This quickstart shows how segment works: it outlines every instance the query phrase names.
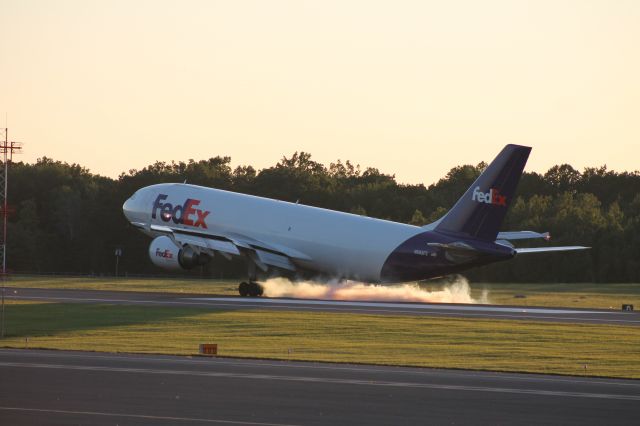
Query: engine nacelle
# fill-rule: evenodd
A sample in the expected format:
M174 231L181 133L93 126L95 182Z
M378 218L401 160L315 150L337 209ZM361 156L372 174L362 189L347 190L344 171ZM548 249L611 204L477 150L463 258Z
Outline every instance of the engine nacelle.
M166 236L161 236L154 239L149 246L149 255L153 264L162 268L170 270L178 270L189 269L206 264L210 261L210 256L204 253L200 253L193 248L189 246L180 247L175 244L172 239Z
M161 236L154 239L149 246L149 255L153 264L162 268L170 270L179 270L183 269L179 262L179 254L181 249L167 236Z

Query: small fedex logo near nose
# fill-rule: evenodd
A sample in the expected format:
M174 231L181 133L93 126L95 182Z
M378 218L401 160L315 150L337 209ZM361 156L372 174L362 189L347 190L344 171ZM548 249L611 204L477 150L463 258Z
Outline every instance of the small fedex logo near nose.
M483 203L496 205L501 206L506 206L506 202L507 200L506 196L501 195L498 189L492 188L486 193L480 190L479 186L474 188L472 196L472 201Z
M152 212L152 218L156 219L158 211L160 212L160 219L165 222L173 221L176 224L182 224L207 229L206 218L210 213L210 211L206 211L196 208L202 201L194 199L188 199L182 204L174 205L168 202L163 202L169 197L165 194L159 194L153 205Z

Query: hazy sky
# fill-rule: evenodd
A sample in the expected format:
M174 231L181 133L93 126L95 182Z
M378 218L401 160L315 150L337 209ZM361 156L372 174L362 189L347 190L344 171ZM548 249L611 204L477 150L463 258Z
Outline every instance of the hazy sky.
M161 160L203 159L218 155L231 155L233 165L250 164L260 168L275 164L282 156L305 150L324 164L340 159L378 168L406 183L433 183L454 165L491 160L506 142L534 146L527 170L544 171L552 165L566 162L580 168L605 164L617 170L640 170L640 1L605 0L601 1L493 1L328 1L158 1L64 1L0 0L0 127L7 112L11 139L25 142L25 152L19 159L30 162L43 156L84 165L97 173L111 176Z

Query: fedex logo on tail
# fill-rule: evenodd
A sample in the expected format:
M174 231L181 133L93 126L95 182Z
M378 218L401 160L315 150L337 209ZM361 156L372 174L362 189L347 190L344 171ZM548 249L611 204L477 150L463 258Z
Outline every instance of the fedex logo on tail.
M173 221L176 224L182 224L207 229L206 218L210 213L210 211L206 211L196 208L202 201L188 198L181 206L180 204L174 205L168 202L163 202L169 197L165 194L159 194L153 205L152 212L152 218L156 219L159 210L160 219L165 222Z
M506 206L506 202L507 200L506 196L501 195L498 189L492 188L486 193L481 191L479 186L474 188L472 196L472 201L483 203L496 205L501 206Z

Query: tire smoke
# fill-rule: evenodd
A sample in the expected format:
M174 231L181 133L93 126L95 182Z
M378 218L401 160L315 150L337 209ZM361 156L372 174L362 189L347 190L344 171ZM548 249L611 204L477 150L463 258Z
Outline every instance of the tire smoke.
M332 280L324 282L316 281L297 281L293 282L285 278L272 278L260 283L264 288L264 295L268 297L287 297L305 299L364 301L414 302L488 304L488 292L484 289L479 299L474 299L471 295L471 289L467 280L462 276L454 276L443 282L439 282L439 289L424 289L417 283L408 283L397 285L375 285L352 281L344 281Z

